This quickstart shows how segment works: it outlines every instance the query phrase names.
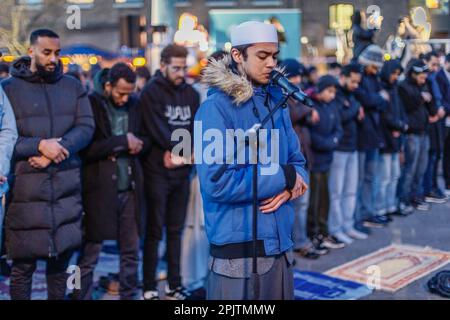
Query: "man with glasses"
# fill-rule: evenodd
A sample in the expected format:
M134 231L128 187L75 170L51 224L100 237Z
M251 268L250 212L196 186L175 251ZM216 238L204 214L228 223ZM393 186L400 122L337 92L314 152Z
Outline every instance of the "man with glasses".
M187 129L192 137L194 117L199 105L199 95L191 86L185 83L187 50L183 47L173 44L163 49L161 56L161 68L144 88L141 94L141 102L144 119L144 132L151 138L153 144L149 153L145 158L143 163L148 204L148 212L143 262L144 290L144 299L149 300L159 299L155 277L158 260L158 246L163 234L162 229L166 226L168 274L168 284L165 291L167 299L182 300L189 298L189 294L182 286L180 271L181 239L185 218L189 194L189 175L192 168L172 156L172 148L179 143L171 140L172 133L178 129Z

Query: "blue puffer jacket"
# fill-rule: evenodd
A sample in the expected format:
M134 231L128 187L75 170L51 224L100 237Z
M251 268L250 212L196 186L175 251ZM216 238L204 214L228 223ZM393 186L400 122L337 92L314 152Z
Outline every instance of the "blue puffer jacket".
M325 172L329 170L333 159L333 153L338 147L343 135L342 127L336 100L334 100L327 104L314 100L314 107L319 114L320 120L317 124L310 126L310 130L313 156L313 161L311 169L312 172Z
M205 136L209 132L222 135L224 142L227 129L241 129L246 131L265 117L281 97L281 92L273 87L254 88L248 80L233 73L229 68L231 58L225 57L222 61L210 63L204 72L203 81L209 85L208 99L202 104L195 117L196 123L194 148L203 201L207 235L212 247L244 248L240 245L252 242L252 167L246 155L244 164L237 164L236 158L216 183L212 182L212 178L222 164L199 163L203 154L207 152L211 144ZM270 164L258 164L258 195L260 200L268 199L286 190L287 182L282 166L288 164L308 182L308 177L305 167L305 159L301 153L298 138L292 127L288 109L282 109L274 115L264 128L269 130L275 128L279 130L279 166L272 164L274 171L270 174L262 174L262 170L267 170ZM294 219L293 205L289 202L282 205L276 212L269 214L258 213L258 239L264 250L263 256L280 254L292 248L293 244L292 234ZM271 157L272 142L268 138L261 145L263 152ZM222 142L217 148L222 148L223 155L217 157L225 163L226 154L225 147ZM199 123L202 127L203 138L199 129Z

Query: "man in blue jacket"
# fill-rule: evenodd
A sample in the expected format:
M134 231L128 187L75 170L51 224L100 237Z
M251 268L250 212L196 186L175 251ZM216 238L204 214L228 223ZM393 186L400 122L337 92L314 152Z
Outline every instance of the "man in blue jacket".
M10 272L6 271L9 269L6 263L6 260L1 258L2 253L3 235L3 201L2 203L3 196L8 190L7 176L10 169L10 163L12 155L17 138L17 131L15 117L10 102L0 85L0 266L1 274Z
M318 123L309 126L313 158L311 167L310 202L308 213L308 233L316 245L323 246L329 249L337 249L342 248L346 245L328 232L328 216L330 204L328 178L329 180L329 172L333 159L333 154L339 145L343 132L337 104L335 100L336 93L336 89L339 85L338 81L331 75L325 75L320 78L313 93L313 98L314 108L318 113L320 119Z
M204 139L196 129L194 148L203 201L207 235L211 246L210 273L207 286L207 298L215 300L238 300L255 298L250 282L252 247L252 165L247 158L242 164L236 157L215 183L212 178L233 153L223 146L223 153L216 149L214 162L206 161L206 152L210 146L205 142L208 131L225 137L230 135L231 130L247 130L263 120L281 98L281 91L270 84L271 74L276 65L279 49L276 29L271 25L252 21L241 24L233 29L231 35L232 50L230 55L219 61L212 61L205 70L203 80L210 88L209 97L201 106L196 115L196 125L201 125ZM278 147L278 154L271 154L271 158L278 156L278 161L271 161L267 164L258 163L258 195L259 203L257 233L257 267L260 281L258 295L260 299L294 299L292 259L294 210L289 200L297 198L306 191L308 178L305 168L305 160L301 153L298 139L292 127L288 109L283 109L273 115L264 128L268 136L260 144L262 149Z
M364 67L361 84L355 92L356 97L363 107L365 116L363 120L359 124L358 138L359 164L359 192L357 209L355 218L356 222L356 227L362 231L369 233L371 232L363 227L376 228L384 227L388 222L381 216L376 216L375 204L377 195L379 191L379 182L380 176L377 171L377 165L380 153L379 152L385 143L382 133L381 124L381 113L387 109L389 97L387 93L382 90L381 84L378 73L383 65L383 51L376 45L369 45L361 54L358 58L358 62Z
M387 216L390 220L390 215L397 214L404 216L409 214L408 210L399 210L397 191L398 181L400 177L400 159L399 155L401 148L401 135L407 132L408 128L405 110L398 93L398 86L397 79L403 71L400 61L394 59L385 62L380 74L382 88L389 94L389 102L388 109L381 116L381 124L385 141L385 145L380 151L380 155L378 167L381 177L380 188L375 206L376 212L378 216Z

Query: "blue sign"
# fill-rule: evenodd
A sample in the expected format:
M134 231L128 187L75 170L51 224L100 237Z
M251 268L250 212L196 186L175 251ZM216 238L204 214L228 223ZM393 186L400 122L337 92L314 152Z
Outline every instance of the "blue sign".
M294 270L294 280L295 300L357 300L371 294L373 290L364 285L354 282L331 277L327 275L313 272Z
M274 26L279 26L278 29L281 41L280 48L281 52L280 59L293 58L300 58L301 52L300 38L301 36L301 11L297 9L262 9L258 10L234 9L219 9L217 10L210 10L209 15L209 32L211 40L211 45L218 49L224 49L226 43L230 41L230 33L231 27L250 20L259 21L276 21Z

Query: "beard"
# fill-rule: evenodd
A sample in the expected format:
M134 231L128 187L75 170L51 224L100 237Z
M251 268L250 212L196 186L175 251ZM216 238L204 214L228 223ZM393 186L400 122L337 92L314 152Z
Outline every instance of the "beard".
M108 94L108 100L111 105L116 108L120 108L121 106L118 105L115 101L112 95L113 94Z
M46 66L43 65L37 61L36 60L36 64L37 74L46 82L51 83L55 81L60 73L60 69L58 65L54 63L54 67L53 71L50 71L46 70Z
M167 80L176 88L181 86L182 85L184 81L184 77L176 77L172 79L169 74L168 70L166 70L163 74L163 75L166 79Z

